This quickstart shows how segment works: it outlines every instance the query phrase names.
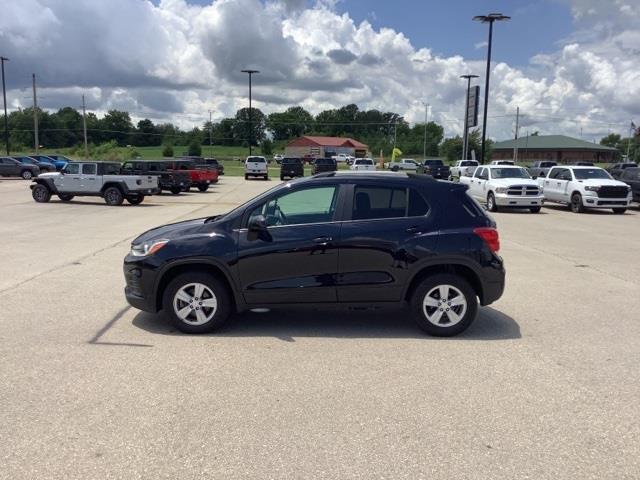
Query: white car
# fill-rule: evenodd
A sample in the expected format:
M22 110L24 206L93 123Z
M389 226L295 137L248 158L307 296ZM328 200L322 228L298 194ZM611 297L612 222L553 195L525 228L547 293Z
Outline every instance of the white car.
M358 158L353 161L350 167L351 170L356 171L375 171L376 169L373 159L369 158Z
M495 160L490 162L490 165L515 165L515 162L511 160Z
M460 177L460 182L469 186L468 194L475 199L486 204L489 211L496 212L500 207L525 208L534 213L538 213L544 201L544 196L537 182L531 178L527 170L521 167L505 165L484 165L477 168L471 177L465 176Z
M471 176L476 168L479 166L479 162L475 160L460 160L450 169L450 173L449 180L452 181L462 178L464 176Z
M245 161L245 180L251 177L261 177L268 181L268 165L265 157L261 156L248 156Z
M545 200L568 205L574 213L581 213L587 208L611 208L615 214L623 214L632 202L632 188L625 183L612 178L610 174L601 168L590 166L556 166L551 168L547 177L538 177L538 184L543 187Z
M401 160L388 163L383 166L392 171L404 170L415 171L417 170L419 165L415 160L411 159L401 159Z
M353 161L354 159L355 158L347 154L341 153L330 157L334 160L339 163L348 163Z

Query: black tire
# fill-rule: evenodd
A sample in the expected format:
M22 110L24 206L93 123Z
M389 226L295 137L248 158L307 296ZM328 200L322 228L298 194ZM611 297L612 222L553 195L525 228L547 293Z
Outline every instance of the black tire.
M33 187L32 192L32 196L35 201L39 203L45 203L49 202L52 194L48 187L42 184L38 184Z
M391 171L396 172L399 170L399 167L395 166L391 168Z
M495 197L493 193L491 192L490 192L487 197L487 209L491 212L496 212L498 211L498 207L495 201Z
M177 195L181 193L183 189L181 188L183 187L172 187L170 190L173 195Z
M248 180L249 176L250 175L245 174L244 176L245 180Z
M59 199L65 202L71 201L74 197L74 195L70 194L69 194L62 193L58 194Z
M265 181L268 181L269 179L268 173L267 175L263 175L265 176L263 177Z
M199 184L197 187L200 192L206 192L209 188L209 184Z
M20 174L21 178L25 180L31 180L33 177L34 176L32 171L28 170L23 170Z
M535 206L537 207L531 207L530 210L532 213L539 213L541 211L541 207L539 206Z
M140 194L136 195L128 196L126 198L127 202L131 204L132 205L137 205L143 202L144 198L144 195Z
M281 181L284 181L285 177L281 175L280 178Z
M103 192L103 196L106 204L110 206L118 206L122 204L124 200L124 196L118 187L109 187Z
M585 209L584 206L582 202L582 198L581 194L577 193L574 193L571 198L570 208L572 212L577 213L583 213Z
M477 294L468 282L463 278L454 274L436 274L426 278L420 283L411 296L410 303L413 316L419 327L428 334L434 336L444 337L457 335L467 329L475 319L478 308ZM448 302L443 304L442 308L435 306L426 308L423 303L427 294L435 301L441 301L431 295L438 295L439 286L454 287L448 289L450 294L448 300L458 298L456 290L462 295L466 305L452 305ZM441 311L440 324L438 325L427 318L427 313L432 315L437 313L437 309ZM453 324L448 315L447 308L451 309L452 313L461 314L460 320ZM441 322L446 315L446 322Z
M205 333L210 332L221 327L228 319L232 310L231 297L224 284L214 276L206 273L198 272L187 272L176 276L167 286L163 293L162 303L164 312L170 319L175 327L182 332L192 334ZM189 307L189 304L181 300L175 298L179 290L186 286L197 283L206 286L213 294L217 301L217 305L213 315L206 323L198 324L190 323L179 316L176 309L182 306ZM193 311L189 313L191 320L197 320L194 307L190 309ZM202 308L202 312L206 315L210 313L206 311L206 307L196 307L196 309ZM174 299L178 307L174 309Z
M614 208L612 209L614 214L623 214L625 213L627 209L625 208Z

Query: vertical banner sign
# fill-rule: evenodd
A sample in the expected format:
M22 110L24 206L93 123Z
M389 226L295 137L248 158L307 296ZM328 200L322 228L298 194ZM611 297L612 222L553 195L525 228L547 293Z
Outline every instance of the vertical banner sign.
M467 114L466 123L467 128L476 127L478 124L479 98L480 92L480 86L473 86L469 91Z

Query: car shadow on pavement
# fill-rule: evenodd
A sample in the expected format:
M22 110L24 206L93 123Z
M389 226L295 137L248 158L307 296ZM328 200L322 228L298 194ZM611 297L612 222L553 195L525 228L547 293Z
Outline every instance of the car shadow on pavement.
M597 208L586 208L585 211L579 214L576 214L571 211L568 206L556 204L550 205L545 204L544 208L557 211L562 212L573 215L590 215L619 216L619 214L614 214L612 210L608 208ZM637 210L632 207L628 207L627 213L630 213L630 211Z
M412 320L408 310L394 311L373 311L369 312L337 310L314 310L310 311L290 310L272 310L265 313L246 312L232 317L225 327L209 335L219 337L272 337L293 343L295 337L362 338L432 338L422 333ZM521 338L520 327L514 319L490 307L484 307L479 310L478 316L468 330L454 338L461 340L505 340ZM139 312L133 320L133 325L150 333L165 335L184 335L172 326L166 316Z

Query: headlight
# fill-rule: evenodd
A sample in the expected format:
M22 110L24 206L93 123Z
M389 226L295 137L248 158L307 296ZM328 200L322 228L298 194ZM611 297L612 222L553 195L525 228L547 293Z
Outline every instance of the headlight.
M507 187L497 187L496 189L496 193L507 193L508 189Z
M153 254L162 248L167 244L169 240L164 239L158 240L137 245L132 245L130 253L133 256L139 257L148 256Z
M585 191L592 191L596 192L599 191L601 187L599 186L585 186Z

